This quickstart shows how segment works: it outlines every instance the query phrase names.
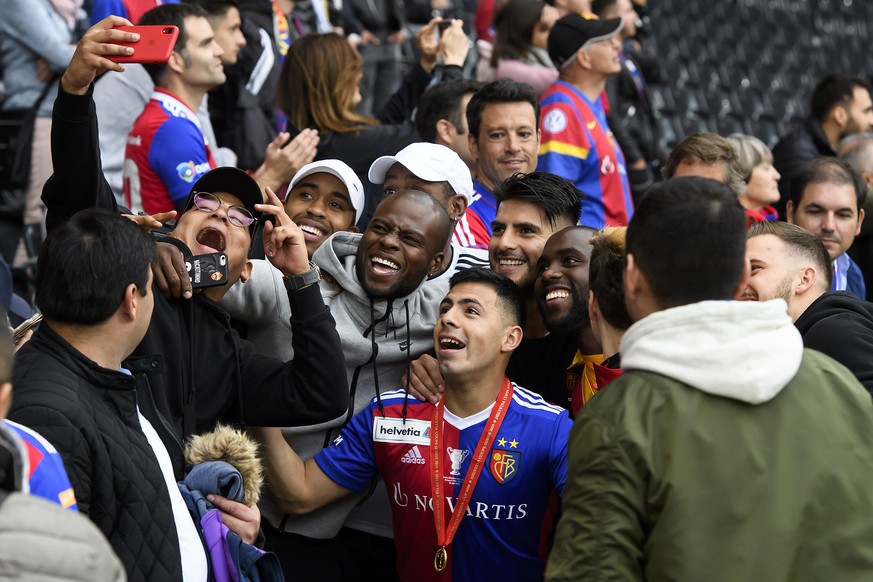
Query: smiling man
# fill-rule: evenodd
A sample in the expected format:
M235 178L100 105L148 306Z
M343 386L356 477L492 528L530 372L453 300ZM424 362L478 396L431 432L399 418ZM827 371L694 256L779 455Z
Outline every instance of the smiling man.
M845 291L831 291L831 265L827 250L817 236L802 228L782 222L771 222L766 224L752 226L748 232L746 254L751 266L751 276L741 296L741 300L764 301L781 298L787 303L789 315L802 335L805 347L820 351L845 365L866 388L873 395L873 360L869 357L873 349L873 305Z
M602 349L594 334L589 316L589 269L592 251L590 240L596 231L587 227L575 226L566 228L552 235L547 242L537 263L538 276L534 288L536 301L546 327L550 333L567 334L575 338L577 351L567 370L567 387L570 391L571 409L575 412L598 390L594 365L603 363Z
M537 264L546 243L553 234L578 222L583 195L567 180L546 172L536 172L526 175L517 175L505 181L495 193L500 205L492 225L493 235L489 244L489 259L493 270L506 276L520 287L525 298L527 313L524 339L518 349L514 352L507 369L507 374L515 381L542 395L548 401L569 408L569 393L567 389L566 369L573 360L576 349L575 337L569 332L550 333L538 308L534 287L537 276Z
M466 114L469 131L468 136L470 152L476 164L474 179L474 191L465 220L464 245L486 249L491 236L491 225L498 206L493 192L503 181L518 172L526 173L533 172L537 166L537 153L540 145L539 116L540 110L536 92L529 85L506 79L500 79L486 85L474 94L467 106Z
M474 187L469 170L460 155L443 145L423 142L416 142L402 149L394 156L382 156L371 165L368 176L372 184L383 184L383 198L403 190L419 190L429 194L444 207L453 223L454 236L445 242L443 250L445 257L442 267L432 278L450 278L457 270L478 266L488 266L487 250L465 247L469 239L463 237L463 246L458 241L458 232L468 232L467 210L474 194Z
M800 226L818 236L827 248L833 267L833 290L846 290L866 300L866 288L860 268L846 253L860 232L865 213L863 207L867 194L867 188L862 178L847 164L839 159L826 157L814 160L798 170L791 184L790 196L786 206L787 222Z
M569 409L570 403L566 370L574 358L576 342L572 332L549 333L537 306L533 285L537 275L537 262L548 239L553 233L575 224L579 219L582 195L569 181L549 173L535 172L526 175L520 174L511 177L501 184L494 193L499 203L495 219L492 223L493 235L489 243L489 260L492 270L505 276L518 285L525 299L526 314L523 341L514 352L506 371L512 380L533 390L549 401ZM442 389L442 378L434 357L425 355L412 363L409 378L410 391L418 398L436 402Z
M340 231L357 232L356 223L364 209L363 188L358 178L348 165L338 160L322 160L305 165L291 180L284 205L285 212L301 230L309 258L333 234ZM284 275L266 259L251 260L251 277L227 288L220 305L233 317L247 324L247 337L262 354L286 360L293 357L290 326L291 308L284 285Z
M431 339L447 389L440 404L407 400L404 391L387 392L376 398L346 426L335 441L312 459L304 460L274 431L265 431L267 472L285 511L302 514L367 488L375 477L381 476L391 501L398 558L396 568L402 580L483 580L498 577L522 580L542 580L544 562L539 549L552 494L562 492L566 470L567 438L571 425L566 412L505 378L505 368L512 352L521 341L526 309L518 287L503 277L485 269L467 269L452 276L450 292L442 299Z
M283 428L283 436L305 459L319 452L335 435L335 430L367 405L378 391L398 388L409 358L415 358L431 348L430 336L438 316L438 306L448 287L448 280L427 282L427 277L441 271L444 244L451 234L452 224L443 206L427 192L400 190L383 199L364 233L337 230L313 253L312 260L335 284L322 283L321 293L336 321L346 366L341 370L347 413L325 424ZM274 495L267 495L261 502L269 548L277 554L286 573L293 572L299 580L339 580L346 565L338 556L348 555L345 539L337 536L345 520L365 496L357 494L305 517L290 517L276 505ZM267 269L266 264L240 289L234 289L225 300L234 300L231 312L247 321L271 321L269 335L259 335L258 346L289 358L291 340L295 337L287 323L293 308L277 289L282 289L282 277L271 268L250 292L249 286ZM313 211L331 200L337 202L336 191L303 186L326 175L323 170L294 181L286 208L302 206L294 199L319 200L308 205L309 213L297 213L308 246L318 242L313 235L330 228L324 220L314 220ZM385 496L380 493L357 509L347 525L374 534L374 545L392 550L390 513ZM346 165L336 161L332 167L342 169L349 192L360 189L360 182ZM361 536L360 531L343 530L344 536ZM323 183L341 186L329 179Z

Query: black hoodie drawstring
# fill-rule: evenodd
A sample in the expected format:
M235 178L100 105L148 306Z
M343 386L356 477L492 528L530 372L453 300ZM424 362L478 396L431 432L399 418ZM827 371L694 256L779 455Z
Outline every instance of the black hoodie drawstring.
M377 320L375 317L375 303L373 297L369 297L370 307L371 327L364 331L365 338L370 333L371 343L371 357L376 395L377 405L382 416L385 417L384 406L381 400L381 391L379 385L379 379L377 365L378 346L376 342L376 325L388 319L391 314L393 308L391 299L387 303L385 315Z
M408 407L407 407L409 392L409 383L411 367L411 347L409 313L408 298L404 303L406 318L406 375L407 381L404 387L404 399L402 413L402 423L405 425Z
M370 334L371 342L372 364L377 403L380 413L384 419L385 415L384 406L381 400L381 392L379 384L377 365L377 352L378 348L376 342L376 333L375 329L376 323L375 318L374 299L370 296L370 314L373 325L372 333Z

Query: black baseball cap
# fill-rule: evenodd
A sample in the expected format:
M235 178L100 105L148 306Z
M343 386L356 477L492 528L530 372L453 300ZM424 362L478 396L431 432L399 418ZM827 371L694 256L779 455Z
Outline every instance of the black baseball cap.
M548 52L552 61L558 69L562 69L568 65L578 52L596 42L608 39L619 33L623 25L623 17L600 20L594 14L572 13L559 19L552 28L548 38Z

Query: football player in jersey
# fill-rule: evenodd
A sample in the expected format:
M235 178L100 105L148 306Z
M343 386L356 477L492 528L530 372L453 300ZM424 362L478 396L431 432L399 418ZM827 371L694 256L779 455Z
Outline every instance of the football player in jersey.
M622 30L622 18L599 20L592 15L573 13L559 19L550 33L548 41L549 55L560 72L558 81L542 96L541 144L537 169L554 173L571 181L585 194L580 224L598 229L607 226L625 226L631 218L633 208L624 155L608 124L602 95L608 78L620 72L618 33Z
M367 489L375 478L381 476L391 500L399 576L405 580L542 579L544 561L540 553L542 533L548 530L555 496L562 493L566 471L567 440L571 424L567 412L508 380L504 372L510 356L522 339L526 308L518 286L491 270L474 268L456 273L440 308L441 315L434 330L434 343L446 389L438 404L416 401L401 390L382 394L381 409L376 401L352 419L332 445L305 462L287 445L277 429L257 429L266 446L266 465L272 491L286 511L302 515L350 493Z

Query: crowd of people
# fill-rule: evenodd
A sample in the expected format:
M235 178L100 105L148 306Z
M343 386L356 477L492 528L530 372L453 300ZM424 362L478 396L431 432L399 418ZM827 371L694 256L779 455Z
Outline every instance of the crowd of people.
M864 220L873 174L873 101L864 79L836 72L821 79L810 98L810 117L771 148L752 134L693 133L666 151L647 86L663 79L639 32L645 3L628 0L484 0L473 6L443 2L267 0L12 0L17 14L0 22L5 109L36 111L31 172L18 221L3 222L0 301L13 332L0 325L0 578L87 580L609 580L870 580L873 569L873 309L865 298L873 267L873 240ZM168 62L137 62L142 30L131 23L179 29ZM40 37L31 18L36 10L58 30Z

